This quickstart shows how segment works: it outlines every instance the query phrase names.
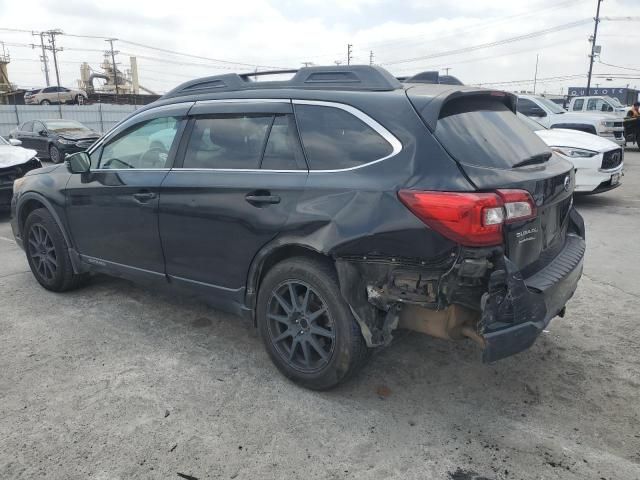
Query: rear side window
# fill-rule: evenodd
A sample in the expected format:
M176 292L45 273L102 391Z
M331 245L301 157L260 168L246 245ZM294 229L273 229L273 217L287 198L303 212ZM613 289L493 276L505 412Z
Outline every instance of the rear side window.
M584 103L584 99L576 99L573 105L572 110L577 111L581 111L583 107Z
M387 157L394 151L392 145L372 128L364 122L350 113L339 108L313 105L295 105L295 112L305 153L311 170L333 170L354 167Z
M184 159L183 168L214 169L258 169L268 129L273 119L273 115L221 115L214 117L204 117L196 118Z
M476 98L454 100L444 106L436 127L435 136L456 161L465 164L496 168L509 168L525 159L549 152L548 147L510 110L502 103L493 99Z
M289 115L277 115L273 121L264 153L261 168L275 170L295 170L300 168L299 165L304 165L304 160L300 146L293 116Z

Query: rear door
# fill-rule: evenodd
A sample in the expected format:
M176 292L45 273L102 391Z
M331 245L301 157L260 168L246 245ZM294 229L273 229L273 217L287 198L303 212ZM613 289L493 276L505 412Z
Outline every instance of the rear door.
M433 134L459 165L478 190L521 189L529 192L537 206L537 216L532 219L505 225L505 241L508 257L525 273L536 269L538 263L558 252L564 243L574 184L572 165L551 152L547 146L507 107L502 98L494 95L457 98L443 105Z
M197 103L192 109L177 163L164 180L161 187L159 212L160 231L166 263L166 272L174 283L202 289L215 301L222 303L242 303L248 270L253 258L262 247L277 236L296 207L297 200L304 188L308 173L297 135L290 100L267 102L230 102L218 101Z

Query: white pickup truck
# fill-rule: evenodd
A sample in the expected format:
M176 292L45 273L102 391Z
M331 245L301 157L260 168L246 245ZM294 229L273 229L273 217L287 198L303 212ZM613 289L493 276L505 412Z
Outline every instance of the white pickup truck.
M576 130L598 135L621 145L625 145L623 119L615 114L599 112L568 112L555 103L541 96L533 95L518 95L517 111L524 115L531 117L547 128L559 128Z
M620 117L624 117L629 107L626 107L616 98L608 96L578 96L576 97L572 97L568 106L567 110L571 112L597 112L612 113Z

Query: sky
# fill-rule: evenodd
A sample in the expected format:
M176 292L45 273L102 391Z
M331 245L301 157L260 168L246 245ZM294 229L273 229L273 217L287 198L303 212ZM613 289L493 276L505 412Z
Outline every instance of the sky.
M536 91L540 93L566 93L568 86L585 86L589 51L597 0L318 0L275 0L209 1L189 0L166 2L139 0L72 0L58 1L30 0L27 6L14 0L0 0L0 39L12 59L8 67L10 80L22 88L44 87L44 76L39 59L40 51L29 46L40 41L29 32L61 28L65 35L57 36L57 44L65 49L58 54L61 82L63 86L76 87L80 74L80 64L86 60L98 73L107 44L104 38L118 38L114 43L120 68L127 68L130 55L137 55L140 84L158 93L163 93L190 79L223 73L283 68L299 68L305 61L320 65L347 63L347 45L352 44L352 64L369 64L371 60L397 76L405 76L428 70L448 71L465 83L517 91L532 90L537 55L538 65ZM603 0L598 37L603 52L595 65L593 85L617 87L640 86L640 0ZM149 47L187 54L191 56L163 52ZM102 38L84 38L71 35L82 35Z

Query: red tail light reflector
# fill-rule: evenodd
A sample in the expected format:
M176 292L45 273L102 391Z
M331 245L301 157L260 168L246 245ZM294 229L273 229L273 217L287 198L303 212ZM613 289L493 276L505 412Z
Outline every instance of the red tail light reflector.
M400 190L398 195L403 204L424 223L451 240L462 245L475 247L499 245L503 243L502 224L534 218L536 214L535 205L529 193L523 190L499 190L495 193L491 192L449 192Z

